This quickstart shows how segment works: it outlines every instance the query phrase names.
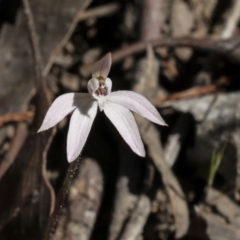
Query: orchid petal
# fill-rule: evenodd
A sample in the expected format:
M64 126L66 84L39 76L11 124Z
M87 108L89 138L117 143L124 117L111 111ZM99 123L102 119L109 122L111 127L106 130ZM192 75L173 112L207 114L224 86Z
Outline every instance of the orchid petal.
M95 78L93 78L89 80L87 84L88 91L90 95L94 96L95 92L99 87L99 81Z
M74 111L73 115L72 115L69 127L69 130L67 138L67 157L69 162L71 162L75 160L79 155L80 154L89 134L91 128L97 112L97 108L98 104L97 101L94 101L90 99L90 100L86 101Z
M118 92L113 92L108 95L107 101L111 101L112 102L117 103L135 112L151 121L160 125L167 125L158 112L154 106L143 96L137 93L130 91L116 91Z
M104 111L106 115L117 129L122 137L135 153L143 157L145 157L145 152L142 140L139 131L132 113L126 108L118 104L112 102L106 101L104 108Z
M93 65L92 73L92 77L94 78L98 78L101 77L105 79L108 75L110 70L112 61L111 54L112 53L109 53L106 55L100 60Z
M46 130L54 126L59 122L68 114L74 110L79 102L89 98L89 94L81 93L67 93L69 94L64 94L58 97L52 104L48 110L45 117L43 122L39 130L37 131L40 132Z
M110 78L106 78L105 82L105 86L106 85L108 90L108 94L111 93L112 85L112 80Z

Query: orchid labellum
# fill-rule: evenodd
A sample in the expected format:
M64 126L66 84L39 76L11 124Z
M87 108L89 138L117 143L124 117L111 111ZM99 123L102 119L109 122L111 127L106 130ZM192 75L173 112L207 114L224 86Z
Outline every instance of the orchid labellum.
M131 111L135 112L155 123L161 125L166 125L166 124L154 106L143 96L137 93L130 91L121 91L111 92L112 82L108 76L111 66L111 54L109 53L99 61L93 65L92 77L88 82L87 88L89 93L70 93L64 94L57 98L50 107L38 132L46 130L54 126L64 118L69 113L73 112L70 122L68 135L67 138L67 157L69 162L74 161L80 154L87 139L94 120L96 116L98 107L103 111L117 129L122 137L135 153L143 157L145 156L145 151L138 128L133 115Z

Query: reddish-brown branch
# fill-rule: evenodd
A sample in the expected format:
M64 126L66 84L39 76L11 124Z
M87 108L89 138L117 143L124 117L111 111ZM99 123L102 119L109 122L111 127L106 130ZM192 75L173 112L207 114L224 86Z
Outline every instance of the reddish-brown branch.
M217 83L208 85L209 86L197 87L191 88L187 90L179 92L169 95L165 97L162 97L156 100L156 105L160 105L165 102L170 101L175 101L181 99L196 97L197 97L212 93L216 93L222 91L222 87L227 84L227 79L225 78L221 78Z
M4 125L5 124L13 122L31 122L33 118L34 114L34 112L32 111L27 111L25 112L13 113L9 113L5 115L1 116L0 117L0 127Z

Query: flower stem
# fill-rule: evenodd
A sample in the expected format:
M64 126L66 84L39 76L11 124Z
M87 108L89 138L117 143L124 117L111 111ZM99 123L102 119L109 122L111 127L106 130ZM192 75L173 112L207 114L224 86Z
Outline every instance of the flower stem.
M56 201L55 206L53 213L52 213L48 223L44 238L44 240L50 240L53 236L64 208L71 184L78 169L80 164L80 157L78 157L75 161L71 163L68 169L65 179L61 188L59 192L58 193Z

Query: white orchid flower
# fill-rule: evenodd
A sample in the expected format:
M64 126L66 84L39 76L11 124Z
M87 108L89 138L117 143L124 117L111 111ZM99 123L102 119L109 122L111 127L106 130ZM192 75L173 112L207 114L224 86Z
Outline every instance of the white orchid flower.
M54 126L64 118L65 116L73 111L72 117L71 117L67 139L67 157L69 162L74 161L80 154L86 141L96 115L98 106L99 106L100 111L104 111L106 115L117 129L122 137L135 153L143 157L145 156L145 151L136 122L131 111L135 112L151 121L160 125L166 125L166 124L155 108L146 98L139 94L131 91L121 91L111 92L112 84L111 79L107 77L111 66L111 54L109 53L99 61L93 65L93 70L92 77L88 82L87 88L89 93L70 93L64 94L57 98L50 107L38 132L46 130Z

